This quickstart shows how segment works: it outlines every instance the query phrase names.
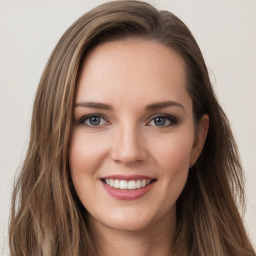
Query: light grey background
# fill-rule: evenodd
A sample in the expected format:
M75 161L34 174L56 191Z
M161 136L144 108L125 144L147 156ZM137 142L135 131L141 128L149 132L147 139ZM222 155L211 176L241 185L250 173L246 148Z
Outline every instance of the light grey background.
M64 31L79 17L85 12L104 1L100 0L95 1L79 0L74 1L68 0L59 1L55 0L21 0L0 0L0 255L8 255L8 234L7 229L13 178L24 156L29 134L30 119L33 100L40 77L47 60L53 48ZM173 12L185 22L192 31L200 46L210 71L213 84L220 101L230 120L240 151L245 171L246 183L247 206L244 221L253 242L256 247L256 113L256 0L214 0L209 1L201 0L152 0L148 2L161 9L167 9Z

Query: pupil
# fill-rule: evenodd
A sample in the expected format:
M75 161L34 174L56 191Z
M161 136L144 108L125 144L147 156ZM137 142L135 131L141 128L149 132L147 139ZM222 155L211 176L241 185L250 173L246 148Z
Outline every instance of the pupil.
M157 117L156 119L155 117L155 125L160 126L164 126L166 122L165 118L161 117Z
M99 125L100 123L100 118L98 117L92 117L89 119L89 123L92 125Z

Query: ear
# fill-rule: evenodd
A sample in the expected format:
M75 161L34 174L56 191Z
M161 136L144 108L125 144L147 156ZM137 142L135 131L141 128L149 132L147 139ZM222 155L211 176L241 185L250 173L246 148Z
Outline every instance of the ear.
M191 167L195 164L203 149L205 141L207 136L209 124L209 116L205 114L202 117L199 121L196 128L195 134L195 138L193 146L191 153L190 163L190 167Z

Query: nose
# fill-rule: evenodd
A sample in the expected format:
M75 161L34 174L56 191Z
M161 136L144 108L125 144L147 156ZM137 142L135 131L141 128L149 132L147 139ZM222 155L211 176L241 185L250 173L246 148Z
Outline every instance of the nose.
M112 145L111 154L111 158L116 162L128 165L131 164L137 164L137 163L145 161L147 157L147 154L145 146L145 142L141 133L136 128L131 126L132 125L126 126L121 128L117 128L117 132L115 134L115 138Z

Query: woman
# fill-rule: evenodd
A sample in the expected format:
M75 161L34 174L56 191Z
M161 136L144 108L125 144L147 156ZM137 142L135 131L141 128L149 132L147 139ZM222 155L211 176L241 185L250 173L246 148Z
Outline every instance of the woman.
M10 226L10 243L11 255L184 255L224 256L229 255L255 255L243 225L237 206L237 200L243 205L243 187L242 172L236 145L227 119L215 97L201 52L194 38L186 26L170 12L158 11L147 3L136 1L113 1L100 6L85 14L69 28L60 40L53 52L42 76L34 103L30 142L20 177L15 187Z

